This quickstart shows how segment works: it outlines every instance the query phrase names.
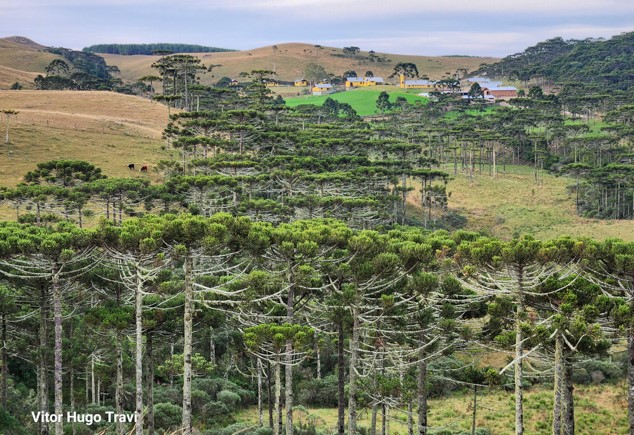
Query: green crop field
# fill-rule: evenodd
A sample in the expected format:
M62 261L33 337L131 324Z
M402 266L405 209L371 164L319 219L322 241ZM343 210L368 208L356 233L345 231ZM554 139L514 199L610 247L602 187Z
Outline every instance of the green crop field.
M418 93L408 92L395 86L379 86L381 87L363 88L340 92L332 94L319 96L305 96L290 98L286 99L286 104L290 107L295 107L302 104L307 104L322 105L327 98L331 98L339 102L350 104L357 113L361 116L366 116L373 115L378 113L376 103L379 94L384 91L388 92L391 102L395 102L396 98L400 96L406 98L409 103L414 104L418 102L425 105L428 101L428 98L416 94Z

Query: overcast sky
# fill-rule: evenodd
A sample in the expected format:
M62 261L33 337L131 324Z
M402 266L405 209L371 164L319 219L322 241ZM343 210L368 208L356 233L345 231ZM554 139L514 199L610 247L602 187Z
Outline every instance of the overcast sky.
M340 47L352 45L380 52L431 55L459 54L503 56L517 52L540 41L557 36L567 38L608 37L634 29L634 0L455 0L451 1L409 0L170 0L0 0L0 36L25 36L45 45L79 49L96 43L135 43L168 42L189 43L239 49L248 49L285 42L303 42Z

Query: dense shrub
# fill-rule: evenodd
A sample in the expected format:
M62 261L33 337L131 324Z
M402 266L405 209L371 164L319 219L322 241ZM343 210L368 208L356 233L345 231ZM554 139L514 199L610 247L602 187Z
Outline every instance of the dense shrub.
M192 406L192 410L197 413L201 411L205 405L211 401L210 395L206 392L201 390L192 390L191 398Z
M9 433L19 435L25 435L28 433L22 429L22 424L8 413L0 407L0 433Z
M615 360L588 360L575 365L573 375L573 382L580 384L599 384L605 382L615 382L621 379L623 375L623 365L621 361Z
M165 429L176 427L181 423L182 415L182 409L180 406L170 403L159 403L154 406L154 411L155 427Z
M153 391L154 393L154 403L182 403L182 387L156 386Z
M229 414L230 412L227 406L223 402L213 401L204 405L203 410L203 418L209 419L221 415L225 414Z
M241 397L236 393L232 391L226 390L222 390L217 395L217 400L222 403L231 411L235 411L239 406L241 402Z
M307 381L301 383L298 388L299 392L297 397L298 403L310 406L325 407L337 407L337 392L338 382L337 375L333 374L320 379L307 380Z

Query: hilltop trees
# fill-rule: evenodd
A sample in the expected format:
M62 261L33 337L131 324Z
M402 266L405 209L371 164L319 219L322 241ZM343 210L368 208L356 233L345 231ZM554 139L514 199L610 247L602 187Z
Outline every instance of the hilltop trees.
M329 76L323 66L313 63L311 63L306 66L304 73L305 78L311 82L311 84L315 84L328 79Z
M193 106L193 101L191 91L192 86L198 82L198 74L207 70L199 58L191 55L177 54L176 55L164 56L152 64L152 68L157 69L162 80L162 92L164 96L180 97L181 107L186 110L191 110Z
M419 72L416 64L409 62L400 62L395 65L393 72L389 77L391 78L398 76L402 74L409 78L417 77L419 76Z

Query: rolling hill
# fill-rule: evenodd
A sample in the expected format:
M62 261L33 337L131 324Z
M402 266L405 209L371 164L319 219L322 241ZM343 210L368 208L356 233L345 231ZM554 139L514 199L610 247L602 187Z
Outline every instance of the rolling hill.
M17 81L27 89L34 88L33 80L36 76L44 71L44 69L51 61L61 57L45 51L45 47L27 38L21 37L8 37L6 38L0 38L0 89L5 89L9 87Z
M436 79L447 73L453 73L459 68L465 68L470 71L476 69L483 63L493 62L498 59L487 57L469 57L451 56L439 57L417 56L376 53L376 57L382 57L390 61L380 62L370 62L367 58L368 52L360 52L358 58L343 57L343 50L339 48L317 46L303 43L287 43L242 51L217 53L202 53L196 54L206 66L221 63L221 67L214 68L213 74L204 74L201 78L201 83L213 83L223 76L238 78L239 72L261 69L276 70L278 80L290 81L302 76L307 65L311 63L321 64L330 74L341 75L348 70L355 70L360 76L369 69L377 76L389 76L392 72L395 64L399 62L412 62L417 64L420 73ZM101 54L106 60L107 64L119 67L122 79L133 81L145 75L156 74L156 70L150 67L160 57L137 55L132 56Z
M107 176L141 176L138 172L130 172L127 167L127 163L148 164L153 167L159 160L169 158L171 152L164 150L161 134L168 121L167 111L164 105L143 98L108 92L72 91L0 91L0 109L15 109L20 112L10 120L10 145L3 144L0 162L0 177L3 186L15 185L27 171L34 169L37 163L55 159L81 159L101 167ZM1 124L4 133L5 120L3 115ZM151 172L143 176L156 177Z
M261 69L275 70L278 80L289 81L302 76L307 65L313 62L322 65L329 73L340 75L349 70L355 70L360 76L369 70L378 76L388 77L393 71L394 65L399 62L412 62L417 65L420 73L436 79L459 68L474 70L484 63L496 62L498 58L453 56L435 57L375 53L376 58L383 58L381 62L370 62L367 52L361 52L354 58L344 57L342 49L302 43L287 43L242 51L193 54L199 57L206 66L221 64L213 72L201 75L201 83L206 84L213 83L223 76L237 78L240 72ZM5 89L18 80L26 89L33 88L32 81L37 74L42 73L48 64L59 56L45 51L47 47L24 37L14 36L0 39L0 87ZM120 76L124 81L133 82L146 75L156 75L157 71L151 66L160 56L100 54L110 66L117 66L121 72Z

